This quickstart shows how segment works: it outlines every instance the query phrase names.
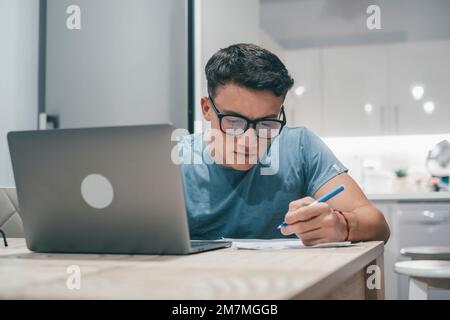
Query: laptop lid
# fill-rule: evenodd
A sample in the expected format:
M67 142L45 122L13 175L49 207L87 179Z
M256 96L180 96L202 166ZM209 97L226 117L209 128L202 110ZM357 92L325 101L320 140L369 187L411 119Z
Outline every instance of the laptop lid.
M8 138L20 209L27 245L30 250L41 252L58 252L180 254L188 253L190 249L188 224L185 209L180 168L171 161L172 150L176 147L176 142L170 140L174 128L170 125L133 126L10 132Z

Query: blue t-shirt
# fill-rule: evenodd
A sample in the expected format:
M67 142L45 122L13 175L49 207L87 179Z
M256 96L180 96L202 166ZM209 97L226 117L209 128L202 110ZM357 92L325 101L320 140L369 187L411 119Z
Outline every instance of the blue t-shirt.
M307 196L311 196L324 184L337 175L348 170L317 135L305 127L285 127L279 136L275 138L265 158L247 171L240 171L215 163L205 147L204 137L202 133L185 136L179 142L180 155L182 160L181 169L183 179L185 200L191 239L250 238L268 239L284 237L276 227L283 221L290 202Z

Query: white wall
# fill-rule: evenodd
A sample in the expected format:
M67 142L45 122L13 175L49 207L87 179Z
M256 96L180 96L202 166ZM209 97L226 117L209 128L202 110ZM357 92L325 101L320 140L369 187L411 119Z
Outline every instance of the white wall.
M232 44L239 43L251 43L259 45L267 49L275 54L284 62L286 62L286 52L282 46L267 32L261 28L261 5L260 0L209 0L205 1L197 0L195 17L196 23L196 91L195 120L197 120L195 131L198 132L207 125L201 113L200 102L200 97L207 94L207 84L204 69L207 62L212 55L218 50ZM288 109L286 110L288 114L293 110Z
M201 30L197 34L201 39L196 39L198 48L196 70L196 83L197 93L196 91L195 119L200 120L204 119L201 113L200 100L201 96L207 95L206 78L204 73L204 69L208 60L215 52L232 44L239 43L249 43L260 44L260 4L259 0L208 0L206 1L197 1L195 5L199 7L196 11L196 28ZM197 125L195 131L200 131L202 127Z
M18 130L34 129L37 127L38 93L38 27L39 9L38 0L0 0L0 119L0 186L9 186L14 185L6 137L7 131Z
M270 35L265 31L262 28L260 31L260 45L266 49L270 51L276 55L285 63L286 56L286 52L284 48Z

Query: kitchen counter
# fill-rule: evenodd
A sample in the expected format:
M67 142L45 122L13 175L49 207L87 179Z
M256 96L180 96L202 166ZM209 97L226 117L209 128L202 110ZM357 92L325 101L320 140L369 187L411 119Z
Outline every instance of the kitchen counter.
M425 192L423 193L400 193L378 194L368 194L367 197L372 201L450 201L450 192Z

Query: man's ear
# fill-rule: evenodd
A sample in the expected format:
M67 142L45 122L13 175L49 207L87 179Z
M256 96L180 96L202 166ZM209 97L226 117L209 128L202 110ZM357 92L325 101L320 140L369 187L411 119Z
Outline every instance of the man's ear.
M211 121L211 115L210 113L211 109L210 102L207 96L203 96L201 99L201 106L203 115L206 121Z

